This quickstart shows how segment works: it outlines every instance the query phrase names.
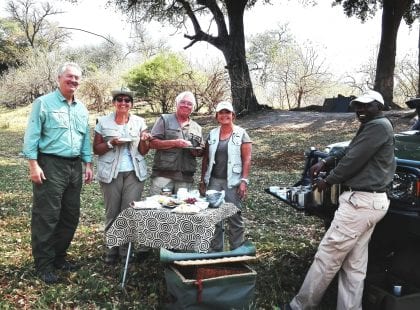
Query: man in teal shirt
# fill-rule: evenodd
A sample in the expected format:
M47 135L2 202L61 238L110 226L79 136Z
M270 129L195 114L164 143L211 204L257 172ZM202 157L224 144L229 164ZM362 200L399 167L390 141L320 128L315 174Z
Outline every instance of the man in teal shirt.
M60 281L54 269L71 271L75 269L75 265L66 260L67 250L70 245L79 221L80 207L80 194L83 181L82 161L85 165L85 172L84 179L85 183L90 183L93 179L91 146L88 119L88 111L84 105L73 96L79 85L82 72L80 67L74 63L65 63L58 69L58 89L36 99L33 104L24 139L23 154L29 161L30 177L33 184L33 202L31 226L31 241L35 267L40 278L47 283L55 283Z

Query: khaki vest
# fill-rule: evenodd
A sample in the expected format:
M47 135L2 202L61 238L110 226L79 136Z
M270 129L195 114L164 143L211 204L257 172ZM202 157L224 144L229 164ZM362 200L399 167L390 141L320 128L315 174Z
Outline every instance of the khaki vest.
M143 126L144 128L144 119L135 115L131 115L126 126L127 126L129 136L133 139L129 146L129 150L133 160L133 164L137 178L141 181L144 181L147 177L147 167L145 159L138 151L138 145L140 141L140 131ZM122 151L122 147L114 147L114 148L102 155L98 156L97 167L97 174L96 176L98 181L106 183L110 183L112 179L117 177L118 173L118 169L121 159ZM98 121L102 126L103 132L99 133L103 136L105 141L107 141L119 134L118 126L115 122L115 114L113 113L109 115L101 117Z
M234 126L232 134L228 142L228 151L227 174L227 184L229 188L231 188L239 185L241 181L242 175L242 165L241 148L243 137L245 133L244 129L238 126ZM207 142L209 146L209 155L208 166L204 177L204 181L208 186L215 160L215 156L217 149L219 141L220 133L220 127L217 127L210 132L208 141Z
M192 174L194 174L196 170L196 158L190 154L190 149L172 148L170 149L160 150L156 150L154 158L153 170L162 171L175 171L186 172ZM189 125L189 130L187 136L184 137L183 131L178 122L175 114L163 114L161 117L164 123L164 135L163 140L169 140L180 139L191 140L191 135L202 139L202 131L201 126L191 119Z

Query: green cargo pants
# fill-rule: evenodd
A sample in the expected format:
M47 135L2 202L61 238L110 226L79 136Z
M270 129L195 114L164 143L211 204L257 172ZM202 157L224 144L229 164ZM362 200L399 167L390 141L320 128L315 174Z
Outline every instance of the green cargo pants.
M51 156L46 156L41 154L38 159L38 163L43 170L46 178L42 184L33 184L33 202L31 226L32 250L36 270L41 272L52 269L55 262L59 263L64 260L78 224L80 212L80 195L82 184L82 166L80 158L74 159L67 159Z

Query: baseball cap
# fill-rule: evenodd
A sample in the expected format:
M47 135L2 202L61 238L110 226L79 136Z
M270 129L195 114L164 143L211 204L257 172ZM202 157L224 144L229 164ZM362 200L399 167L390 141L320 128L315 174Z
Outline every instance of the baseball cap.
M231 111L229 112L234 112L234 111L233 107L231 103L227 101L222 101L218 103L216 107L215 111L218 112L225 109L226 110Z
M384 106L384 100L381 94L378 92L371 90L368 91L364 93L360 96L354 99L350 102L350 106L352 106L354 102L367 103L369 103L375 101L380 102L383 108Z

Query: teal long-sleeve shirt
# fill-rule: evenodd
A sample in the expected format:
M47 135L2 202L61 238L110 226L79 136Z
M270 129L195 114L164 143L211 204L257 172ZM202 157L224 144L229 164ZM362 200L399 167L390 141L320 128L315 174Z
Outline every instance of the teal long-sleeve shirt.
M92 162L92 156L88 118L88 111L81 101L76 100L69 104L58 89L55 91L47 94L36 99L33 103L24 138L23 153L27 159L37 159L39 152L70 158L80 156L83 162L88 163Z

